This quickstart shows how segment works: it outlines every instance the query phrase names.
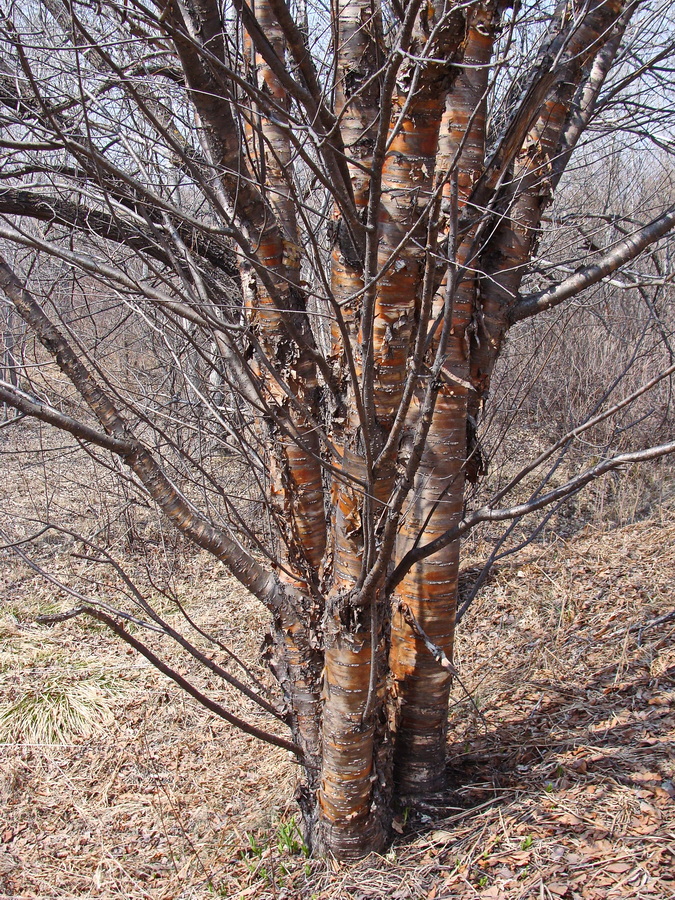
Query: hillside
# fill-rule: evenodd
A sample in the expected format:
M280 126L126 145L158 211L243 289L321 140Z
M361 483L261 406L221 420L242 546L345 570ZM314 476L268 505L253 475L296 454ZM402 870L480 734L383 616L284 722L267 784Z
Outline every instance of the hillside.
M98 626L71 621L48 628L31 622L37 612L69 607L74 601L6 551L0 559L1 637L0 694L3 753L1 763L0 896L16 898L202 898L213 897L432 900L444 898L539 898L553 900L675 897L675 603L675 527L666 513L607 533L589 527L571 539L532 547L514 563L496 570L461 626L456 661L461 674L450 722L452 791L427 809L402 810L395 823L400 835L388 855L344 869L304 858L294 825L294 767L285 752L262 746L211 717ZM184 556L173 576L173 589L196 618L265 676L259 653L265 622L255 602L205 555ZM54 535L35 550L42 564L66 585L88 579L93 593L105 594L106 582ZM23 502L18 480L9 491L12 502ZM178 618L167 599L165 613ZM129 554L130 567L143 562Z

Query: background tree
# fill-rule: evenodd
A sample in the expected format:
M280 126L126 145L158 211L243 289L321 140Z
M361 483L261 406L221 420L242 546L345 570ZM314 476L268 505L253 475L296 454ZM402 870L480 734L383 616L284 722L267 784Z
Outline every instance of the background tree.
M669 246L662 240L675 225L671 157L673 38L669 3L610 0L545 4L347 0L324 6L278 0L96 3L44 0L38 7L3 7L1 88L3 167L0 285L36 343L17 358L12 337L6 341L1 401L69 433L129 488L150 498L174 528L224 564L270 611L269 660L282 694L276 701L167 624L104 546L95 551L111 565L135 609L82 603L72 613L97 617L214 713L297 756L306 776L299 800L313 847L347 859L386 845L395 800L429 795L442 787L461 537L482 522L508 521L555 506L606 471L673 452L666 387L672 374ZM521 357L507 354L496 380L505 390L527 378L544 346L530 320L578 299L609 322L634 317L634 329L618 328L617 372L550 439L500 480L473 487L487 471L479 436L497 446L510 419L489 398L507 332L518 324ZM284 735L248 724L180 676L158 635L172 640L290 730ZM551 474L579 436L597 435L598 459L554 484ZM648 157L653 170L638 204L625 204L616 170ZM576 158L599 186L576 203L563 175ZM620 445L638 407L640 422L660 420L659 441ZM227 471L213 461L215 447L230 455ZM146 641L124 619L145 628Z

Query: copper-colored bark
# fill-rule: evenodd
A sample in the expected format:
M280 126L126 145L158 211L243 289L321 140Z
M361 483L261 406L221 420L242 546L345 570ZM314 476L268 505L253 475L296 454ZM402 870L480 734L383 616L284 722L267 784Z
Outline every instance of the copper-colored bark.
M332 580L325 633L324 703L322 737L322 768L319 801L321 843L337 855L346 858L359 856L364 837L368 845L380 849L386 840L387 826L374 800L375 727L364 720L371 678L372 646L370 609L350 607L362 567L364 528L364 499L369 476L363 454L363 420L358 408L361 371L359 344L364 262L362 234L356 234L335 208L331 278L335 315L332 330L331 360L341 392L340 415L333 423L333 436L341 445L343 477L335 476L332 488ZM371 0L340 0L337 29L336 113L339 117L352 185L355 208L361 217L368 203L370 177L366 167L371 160L379 109L380 81L373 77L378 67L380 14L378 3Z
M465 18L459 11L449 12L443 3L427 6L420 16L411 48L417 57L427 55L430 61L417 66L411 63L402 67L396 82L397 88L392 99L390 137L382 168L381 195L378 217L379 236L377 266L382 274L377 284L372 323L372 357L373 373L365 372L365 378L373 378L372 409L383 430L391 428L403 392L406 359L409 353L423 275L425 224L424 215L429 209L439 143L439 131L447 94L456 72L452 64L465 38ZM412 97L407 89L412 83L415 87Z
M348 428L343 429L345 471L369 486L365 491L349 483L337 483L334 495L336 501L334 583L330 601L331 617L326 635L322 778L319 798L323 835L333 853L346 857L360 854L365 839L372 848L381 846L387 835L386 811L378 807L378 799L390 796L392 787L386 767L377 769L378 725L371 712L373 696L383 694L381 631L376 595L358 593L367 553L374 553L374 524L389 496L392 480L381 474L373 480L366 453L356 454L359 439L353 414ZM373 381L372 406L377 420L365 423L371 436L392 423L405 381L405 361L411 346L414 312L421 281L423 251L416 248L413 241L426 231L423 216L429 202L445 92L449 84L449 66L434 62L422 66L415 101L411 105L405 92L396 93L392 106L392 127L399 129L391 141L383 164L381 201L377 225L379 232L378 266L387 270L377 284L372 327L372 362L361 375ZM369 97L344 98L343 117L348 124L346 145L358 148L361 159L372 147L374 106L366 104ZM356 72L361 80L368 75L364 68L363 26L355 32L352 26L363 22L364 8L349 3L348 37L344 46L347 57L341 67L345 87ZM361 289L359 247L352 247L353 258L343 245L333 259L333 286L346 301L345 291ZM426 48L430 54L445 53L449 62L463 34L461 17L450 17L437 44ZM355 198L365 206L368 181L361 169L354 169ZM354 326L361 303L348 309L347 324L351 336L364 340ZM421 26L416 49L424 53L427 34ZM397 259L392 256L403 240L404 245Z
M268 572L254 557L187 503L61 334L4 264L0 264L0 285L78 390L101 425L94 428L27 398L23 410L121 456L177 529L225 563L273 612L271 662L291 710L293 738L307 766L302 808L316 845L342 858L356 857L386 844L394 785L401 795L418 795L442 787L459 565L458 524L462 517L467 467L467 423L478 419L506 330L518 318L557 302L566 285L516 305L521 283L536 247L542 215L573 146L588 120L580 114L593 103L619 45L622 0L559 3L541 51L487 160L486 111L496 35L505 0L392 2L384 22L378 0L336 0L334 81L315 63L287 0L233 0L244 30L248 81L229 68L221 6L213 0L168 1L159 20L160 35L173 41L199 133L204 193L212 212L228 226L214 238L182 226L175 235L211 268L239 274L243 302L236 347L250 402L269 447L270 505L282 539L280 574ZM11 188L0 196L6 212L79 227L139 250L167 214L163 207L139 230L137 212L121 220L62 201L53 208ZM315 156L302 161L330 191L334 202L327 244L302 223L292 163L307 145ZM325 360L317 346L324 335L311 326L300 233L315 244L314 266L331 256L313 300L331 309L330 345ZM406 553L437 540L436 550L404 573ZM160 241L145 253L167 269L172 256ZM301 150L290 129L296 121L313 136ZM639 238L648 243L673 223L661 220ZM396 565L400 574L393 598L383 588ZM224 357L230 340L224 328L214 342ZM199 306L188 320L213 326ZM578 272L580 281L601 275Z
M446 102L439 143L438 178L446 177L443 208L454 266L448 268L435 303L437 315L442 311L447 291L452 291L452 324L432 422L413 491L401 529L398 551L399 559L416 544L432 540L460 521L463 503L469 366L467 339L474 314L476 291L474 233L468 231L458 243L453 230L484 163L486 94L497 10L494 2L479 5L471 19L463 60L470 65L461 71ZM402 793L436 790L444 783L444 755L450 674L440 666L399 610L393 617L390 660L398 711L396 722L396 779ZM454 541L440 552L416 564L404 578L397 593L430 638L448 657L452 658L459 561L459 541ZM421 403L421 389L415 401ZM415 418L415 404L410 413Z

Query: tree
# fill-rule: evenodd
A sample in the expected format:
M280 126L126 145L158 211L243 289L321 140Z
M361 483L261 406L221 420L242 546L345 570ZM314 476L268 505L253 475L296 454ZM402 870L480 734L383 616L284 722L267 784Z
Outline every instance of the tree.
M605 446L601 459L564 481L505 505L527 476L591 428L631 405L674 373L661 308L668 299L668 263L662 240L675 226L669 166L673 37L668 3L595 0L513 5L503 1L342 0L326 5L280 0L43 1L23 9L12 3L3 10L1 90L3 167L0 286L40 348L17 359L8 345L0 399L11 408L68 432L133 490L142 489L177 531L222 562L270 611L270 663L283 697L277 705L168 625L127 578L113 554L99 547L136 603L135 612L84 603L69 613L96 616L218 716L296 754L306 779L299 802L315 850L350 859L387 844L395 800L432 793L442 788L461 537L482 521L510 521L558 503L607 471L674 451L673 440L620 452ZM586 417L479 504L472 486L486 473L479 438L497 361L510 328L595 289L611 311L614 273L630 264L624 281L653 303L648 326L663 335L648 378L619 397L608 391ZM599 167L620 150L625 161L648 152L661 166L657 208L572 215L567 242L547 259L540 251L552 230L544 218L572 158ZM289 736L251 726L188 683L172 666L166 646L152 648L125 620L172 639L287 727ZM227 451L239 484L228 487L208 456L215 445Z

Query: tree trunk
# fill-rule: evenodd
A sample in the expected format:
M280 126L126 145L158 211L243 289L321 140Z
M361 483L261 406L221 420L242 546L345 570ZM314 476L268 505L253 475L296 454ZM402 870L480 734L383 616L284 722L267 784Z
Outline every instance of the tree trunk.
M472 439L508 327L546 305L567 281L523 299L518 295L537 249L543 212L574 147L608 92L600 90L615 58L629 65L619 48L630 14L644 6L617 0L572 0L526 11L509 1L340 0L314 8L316 41L287 0L233 0L234 13L215 0L161 1L159 14L133 26L132 41L101 36L124 31L127 13L93 37L98 15L78 24L74 8L57 14L64 37L91 48L74 56L119 87L124 103L135 103L131 147L141 154L145 134L149 159L124 163L106 128L95 139L72 123L81 120L96 134L101 115L70 118L78 103L104 103L109 91L79 91L61 104L47 102L17 28L11 34L16 74L0 74L0 102L20 133L34 136L26 151L56 152L50 196L40 196L28 165L29 190L0 190L2 214L35 219L55 232L42 240L32 228L1 229L8 240L52 255L118 290L129 308L170 344L186 345L175 358L206 362L238 398L226 428L254 473L255 494L242 491L240 510L200 454L213 435L193 421L200 449L193 454L181 396L196 379L179 362L147 380L148 399L161 380L170 389L169 415L136 399L137 373L120 390L74 313L61 329L0 258L0 287L82 397L84 418L65 415L71 399L41 366L38 381L23 367L20 379L60 403L40 403L17 389L11 319L7 320L2 395L20 409L120 457L177 530L224 564L270 611L269 661L287 706L260 705L291 728L293 742L254 728L263 738L296 754L307 774L298 797L313 850L352 860L387 846L394 806L443 789L451 670L437 661L453 655L460 545L450 537L478 522L522 513L495 509L464 512L465 486L482 469ZM58 245L63 228L123 246L144 259L142 277L130 279L117 253L88 255ZM620 242L607 269L591 275L597 282L672 226L663 219ZM244 511L252 503L265 508L274 546L267 547ZM120 54L137 40L151 49L137 73ZM65 68L57 84L87 85L84 74ZM170 191L164 191L162 167L177 158ZM172 86L168 106L153 94L165 80ZM190 140L182 106L193 111L194 140ZM175 101L181 127L166 122ZM485 135L489 96L494 136ZM157 57L160 73L140 71ZM61 0L47 0L47 10L61 10Z
M471 228L457 241L457 223L483 165L485 146L486 89L499 4L487 2L474 11L467 34L464 59L471 66L462 70L448 96L440 132L437 166L441 173L456 171L443 187L443 210L448 248L448 270L435 300L433 320L444 311L450 321L439 374L433 417L409 508L401 530L398 552L399 559L415 546L432 541L459 522L463 506L467 449L466 444L470 369L469 361L476 294L476 250L474 246L475 228ZM444 787L448 700L452 677L434 658L399 609L392 621L391 667L399 710L396 725L395 777L400 793L412 797L433 793ZM434 644L452 660L460 551L458 539L428 559L416 563L399 586L398 597ZM419 390L412 411L413 420L418 418L423 394ZM438 337L432 347L438 352Z

